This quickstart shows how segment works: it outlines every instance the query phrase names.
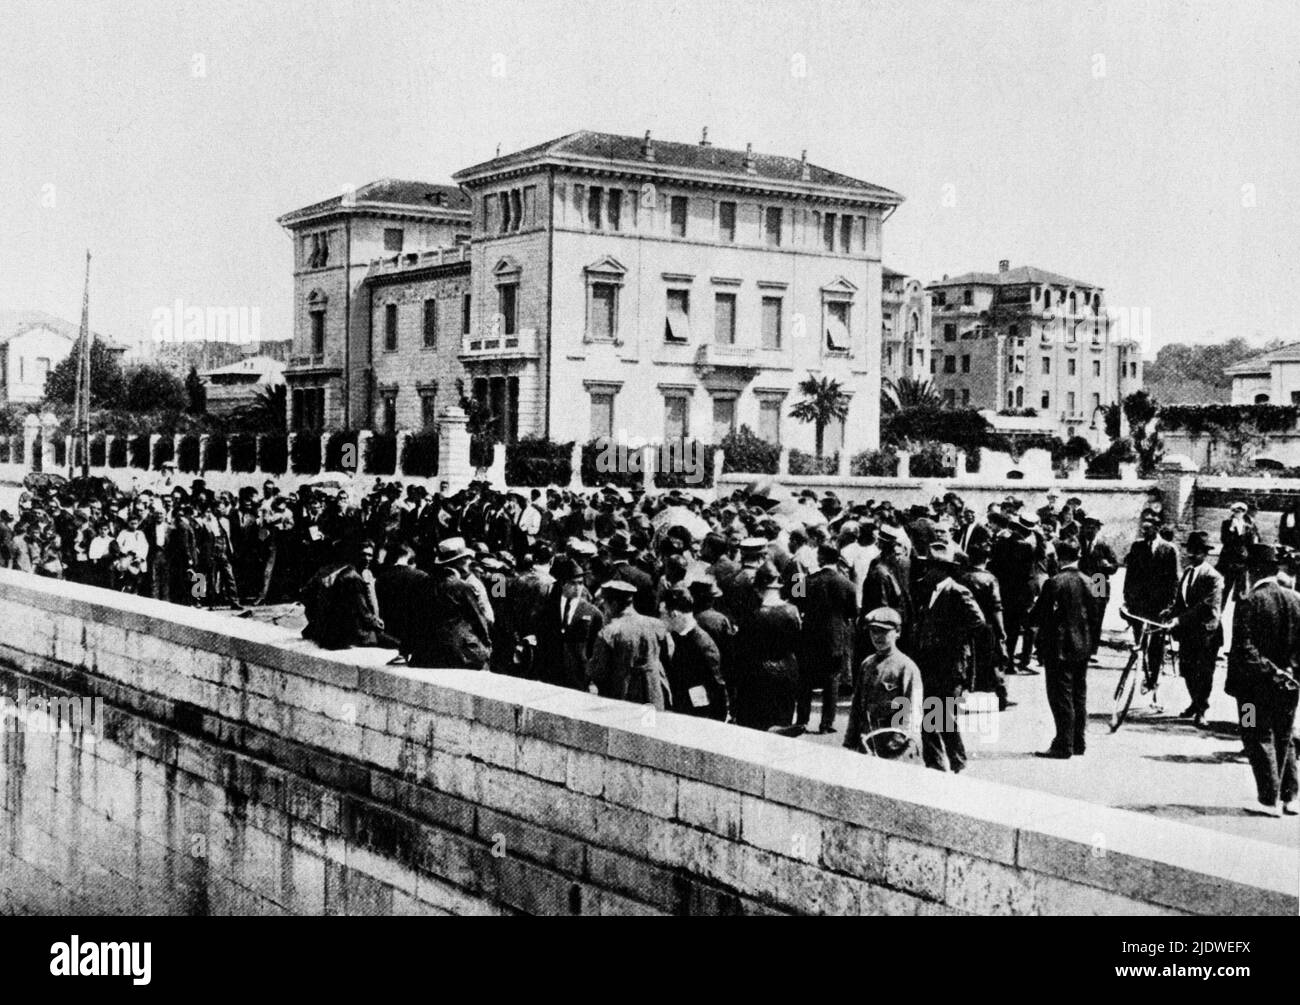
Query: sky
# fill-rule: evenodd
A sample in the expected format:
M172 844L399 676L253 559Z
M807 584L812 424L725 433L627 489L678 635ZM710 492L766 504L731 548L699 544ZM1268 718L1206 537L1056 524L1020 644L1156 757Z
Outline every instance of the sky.
M1111 307L1138 311L1149 353L1168 341L1300 339L1295 312L1282 294L1300 287L1300 10L1292 0L1221 3L971 0L967 2L621 1L439 2L78 2L5 0L0 8L0 309L40 309L76 322L80 313L85 249L92 250L91 326L126 343L150 337L155 309L172 305L257 308L263 339L291 335L292 250L276 216L380 177L443 181L461 167L582 128L695 142L705 125L715 145L795 156L891 188L907 199L884 225L884 262L926 281L971 270L993 271L1004 258L1103 286Z

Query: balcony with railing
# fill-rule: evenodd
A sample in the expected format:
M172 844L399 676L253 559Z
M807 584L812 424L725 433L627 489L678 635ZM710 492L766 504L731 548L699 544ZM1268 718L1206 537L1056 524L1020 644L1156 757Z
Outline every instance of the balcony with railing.
M460 358L464 362L481 360L534 359L539 357L539 340L537 330L529 327L513 333L487 332L462 336Z
M397 254L393 256L372 259L370 263L369 276L377 276L403 272L408 270L470 262L471 247L467 244Z

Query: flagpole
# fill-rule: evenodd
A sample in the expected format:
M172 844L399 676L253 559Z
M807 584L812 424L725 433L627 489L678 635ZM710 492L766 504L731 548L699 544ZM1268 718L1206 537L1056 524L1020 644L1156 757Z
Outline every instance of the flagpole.
M78 374L74 422L77 426L77 435L81 444L81 468L83 477L89 477L89 439L91 396L91 335L88 317L89 295L90 253L87 249L86 256L86 268L80 336L80 358L78 362ZM70 458L69 476L71 477L75 458Z

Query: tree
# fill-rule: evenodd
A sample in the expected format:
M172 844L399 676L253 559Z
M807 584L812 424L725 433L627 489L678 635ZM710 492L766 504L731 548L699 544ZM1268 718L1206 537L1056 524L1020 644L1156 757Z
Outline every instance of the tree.
M124 381L117 354L108 349L101 339L93 338L91 344L90 362L91 376L91 406L95 408L114 408L120 406L124 393ZM78 338L69 355L59 362L47 376L44 394L46 403L71 405L75 403L78 369L80 364L81 342Z
M842 422L848 417L849 397L844 391L839 381L825 377L818 379L811 374L799 384L799 390L805 397L792 407L789 415L797 420L814 424L815 430L815 453L819 462L823 455L825 427L835 420Z
M127 411L142 412L179 411L185 408L187 403L186 389L182 381L169 370L160 366L145 364L132 369L126 380L126 389L123 406Z
M1122 424L1122 407L1117 401L1104 405L1102 410L1103 418L1103 431L1108 438L1113 441L1120 437Z
M274 434L287 432L286 420L287 386L281 383L258 388L250 402L239 407L231 416L232 426L246 432Z
M905 376L897 381L887 378L882 382L881 399L881 414L886 415L910 408L942 408L942 399L929 380L920 380Z
M206 411L206 389L198 375L196 367L192 366L184 382L185 391L188 401L187 411L193 415L203 415Z
M1139 459L1140 469L1143 473L1149 473L1163 454L1163 444L1157 432L1153 421L1158 411L1158 406L1154 398L1145 390L1140 390L1125 397L1122 404L1124 414L1128 421L1133 447Z

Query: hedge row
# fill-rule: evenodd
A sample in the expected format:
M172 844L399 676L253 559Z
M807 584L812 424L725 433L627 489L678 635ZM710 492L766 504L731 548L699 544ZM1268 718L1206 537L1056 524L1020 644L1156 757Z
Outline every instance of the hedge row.
M292 452L289 459L292 472L296 474L310 475L318 473L320 469L320 434L313 432L299 432L295 438Z
M378 475L394 475L396 471L396 433L371 433L367 442L366 455L363 459L364 469L367 473Z
M733 472L763 474L776 474L779 466L780 446L758 436L746 425L742 425L722 440L721 446L724 456L723 472Z
M265 434L261 437L259 463L260 470L269 474L283 474L287 467L287 436L282 434Z
M507 446L505 462L505 478L508 485L535 487L550 485L566 486L571 481L572 467L571 461L573 442L553 443L539 437L525 437Z
M405 474L418 477L431 477L438 473L438 437L435 430L427 429L409 435L405 442L401 462Z
M325 470L333 472L355 473L359 462L357 450L357 430L342 430L328 433L325 450Z
M227 444L231 470L240 473L250 473L256 470L256 441L254 435L245 433L230 435Z

